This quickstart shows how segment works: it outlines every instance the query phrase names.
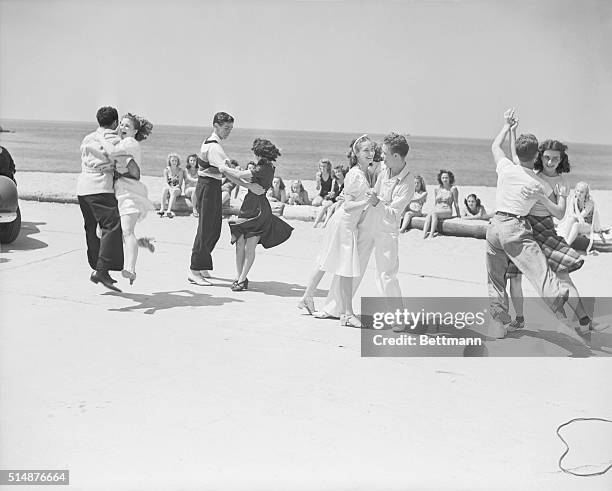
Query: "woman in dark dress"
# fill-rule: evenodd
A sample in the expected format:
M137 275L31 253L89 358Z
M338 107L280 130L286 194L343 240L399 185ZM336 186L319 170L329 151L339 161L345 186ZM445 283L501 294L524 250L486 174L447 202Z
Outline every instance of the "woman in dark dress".
M232 291L240 291L248 289L248 282L247 275L254 263L257 243L261 244L265 248L270 248L285 242L290 236L293 230L291 226L277 216L273 215L270 204L266 196L266 192L272 185L275 169L273 163L281 155L279 150L268 140L262 139L256 139L253 144L252 150L257 159L254 169L242 171L225 166L219 167L220 171L231 180L250 189L244 199L237 219L230 221L231 241L236 244L236 257L237 277L232 286ZM257 183L264 191L260 194L255 191L261 189L252 185Z

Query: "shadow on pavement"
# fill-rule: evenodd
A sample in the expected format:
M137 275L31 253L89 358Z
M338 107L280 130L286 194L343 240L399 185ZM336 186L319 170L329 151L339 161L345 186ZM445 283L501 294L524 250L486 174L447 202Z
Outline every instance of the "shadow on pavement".
M533 331L526 329L522 329L508 334L507 338L513 338L530 337L542 340L562 348L569 352L569 357L582 358L596 355L592 351L590 347L581 343L577 340L566 334L561 332L551 331ZM590 344L588 337L584 340ZM533 355L534 353L527 354L526 352L525 356Z
M48 244L31 236L40 232L39 225L46 225L46 222L22 222L21 229L18 237L13 243L7 244L2 244L0 247L0 252L4 253L19 250L33 250L48 247ZM0 262L7 262L9 259L4 258L4 260L0 260Z
M242 302L242 300L231 298L214 296L209 294L196 293L190 290L174 290L176 291L156 292L149 294L107 292L103 295L122 297L134 301L137 305L114 309L109 309L109 311L122 312L128 312L143 311L144 314L153 314L158 311L179 307L220 306L230 302Z
M287 283L275 281L263 281L261 282L249 281L249 291L259 292L268 295L283 297L300 297L303 295L306 288L304 285ZM317 289L314 296L315 298L320 297L325 297L327 294L327 290L323 290Z

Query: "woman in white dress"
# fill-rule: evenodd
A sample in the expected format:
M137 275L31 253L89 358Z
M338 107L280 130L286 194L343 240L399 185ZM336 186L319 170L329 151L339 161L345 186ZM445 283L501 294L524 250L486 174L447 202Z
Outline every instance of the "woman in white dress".
M310 315L315 311L313 295L325 272L332 273L339 278L342 293L340 324L355 327L361 327L361 322L354 314L352 306L353 288L353 280L361 276L360 263L357 248L357 225L367 204L367 192L370 188L365 172L369 165L373 162L374 152L373 143L367 135L363 135L351 143L349 154L350 169L345 178L344 187L345 200L331 219L325 230L321 247L317 260L317 266L311 277L304 295L297 306L302 309L306 309Z
M136 278L136 265L139 243L153 252L154 248L149 238L137 239L135 235L135 229L136 223L143 220L148 212L155 209L153 204L148 198L148 191L146 187L140 180L140 165L142 161L142 150L139 142L147 138L153 128L152 123L141 117L128 113L121 118L118 130L119 141L112 145L108 153L109 157L117 161L114 187L120 215L123 234L124 248L124 268L121 275L128 279L132 285Z

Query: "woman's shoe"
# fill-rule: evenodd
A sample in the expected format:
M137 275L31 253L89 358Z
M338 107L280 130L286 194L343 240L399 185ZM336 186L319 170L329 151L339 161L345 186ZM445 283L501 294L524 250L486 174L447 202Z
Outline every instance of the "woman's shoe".
M151 253L155 253L155 244L154 246L155 239L151 237L142 237L137 240L137 242L139 247L147 248Z
M175 214L171 211L169 211L165 213L165 216L168 218L174 218Z
M165 215L165 211L162 209L161 209L156 212L160 217L163 217Z
M242 282L237 282L236 284L231 286L232 291L240 291L247 290L248 288L248 280L246 280Z
M299 309L306 310L310 316L315 312L315 307L313 297L307 296L309 297L305 297L301 298L297 305Z
M362 324L358 317L354 315L346 315L342 314L340 318L340 322L341 326L351 327L356 328L362 328Z
M121 273L123 277L129 279L130 284L131 286L134 282L136 278L136 274L135 272L131 272L124 269Z

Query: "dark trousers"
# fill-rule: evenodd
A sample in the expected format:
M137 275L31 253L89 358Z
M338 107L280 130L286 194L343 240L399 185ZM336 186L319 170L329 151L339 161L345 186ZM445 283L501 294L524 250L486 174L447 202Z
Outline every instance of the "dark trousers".
M122 231L117 201L114 193L101 193L77 197L84 220L87 248L87 256L90 267L98 271L121 271L123 267L124 256L123 252ZM96 228L99 223L101 231L101 238L97 237Z
M221 233L222 215L221 181L215 178L199 176L195 192L198 196L197 201L197 205L199 214L198 221L198 227L192 250L191 261L190 269L194 270L213 270L213 265L211 253L219 239Z

